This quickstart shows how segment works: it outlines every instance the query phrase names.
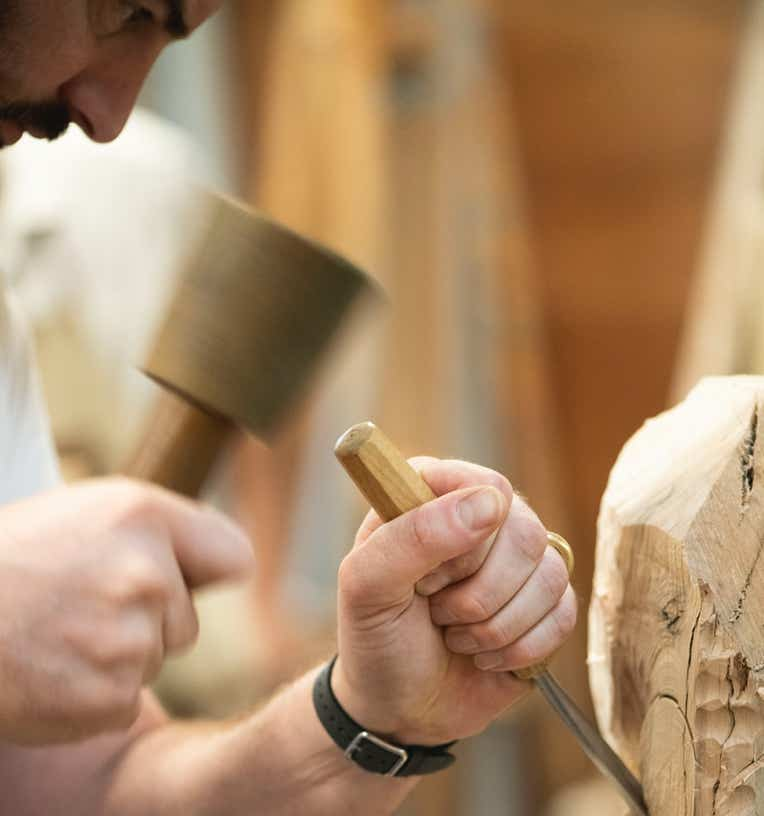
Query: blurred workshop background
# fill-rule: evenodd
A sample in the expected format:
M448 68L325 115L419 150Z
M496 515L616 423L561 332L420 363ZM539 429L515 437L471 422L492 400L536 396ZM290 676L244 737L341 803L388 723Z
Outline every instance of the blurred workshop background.
M333 441L349 424L374 418L408 452L476 459L506 472L546 522L575 545L581 613L577 634L556 660L556 674L589 713L585 627L599 500L618 450L630 434L707 372L764 371L764 333L759 322L764 290L758 268L764 219L764 6L740 0L587 0L577 3L536 0L227 0L224 12L189 41L173 46L157 65L138 112L117 144L95 147L73 132L50 148L25 141L0 157L0 230L17 291L34 320L47 397L65 470L70 478L117 470L155 393L135 370L177 275L189 230L191 185L206 184L242 196L269 214L349 255L383 282L391 305L356 317L310 399L270 448L242 438L210 488L210 497L239 518L253 536L259 567L252 586L204 596L202 642L191 655L167 667L158 687L171 709L190 716L239 712L332 651L334 574L365 508L332 458ZM407 816L620 815L624 809L553 715L535 696L482 737L459 747L460 761L446 776L427 779L401 812Z

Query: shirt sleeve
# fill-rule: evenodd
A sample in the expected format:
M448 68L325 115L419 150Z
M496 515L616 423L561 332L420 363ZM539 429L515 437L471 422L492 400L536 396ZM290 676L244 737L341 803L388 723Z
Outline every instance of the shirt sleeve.
M0 292L0 504L11 502L54 487L60 480L59 471L47 415L44 406L30 338L24 321L17 306L9 294Z

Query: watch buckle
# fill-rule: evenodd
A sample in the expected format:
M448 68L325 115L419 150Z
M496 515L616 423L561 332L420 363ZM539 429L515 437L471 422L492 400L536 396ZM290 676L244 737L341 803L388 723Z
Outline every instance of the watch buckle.
M388 776L395 777L405 765L409 757L408 752L403 748L390 743L366 731L360 731L344 751L344 755L352 761L354 755L359 749L362 743L366 741L398 757L391 770L383 775Z

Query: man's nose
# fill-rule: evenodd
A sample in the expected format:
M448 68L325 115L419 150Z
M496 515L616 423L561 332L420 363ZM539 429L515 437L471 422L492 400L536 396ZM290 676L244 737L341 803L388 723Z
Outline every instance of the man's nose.
M134 106L144 81L158 54L160 49L147 49L143 52L129 56L112 54L95 61L76 76L65 83L59 90L59 99L69 106L73 121L80 125L91 139L100 143L112 141L121 133Z

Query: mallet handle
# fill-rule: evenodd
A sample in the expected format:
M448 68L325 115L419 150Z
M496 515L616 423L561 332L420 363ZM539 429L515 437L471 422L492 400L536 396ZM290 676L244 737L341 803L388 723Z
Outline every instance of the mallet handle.
M197 497L222 449L235 427L230 421L207 412L168 392L162 392L159 396L139 443L128 463L122 470L125 475L153 483L190 497Z

